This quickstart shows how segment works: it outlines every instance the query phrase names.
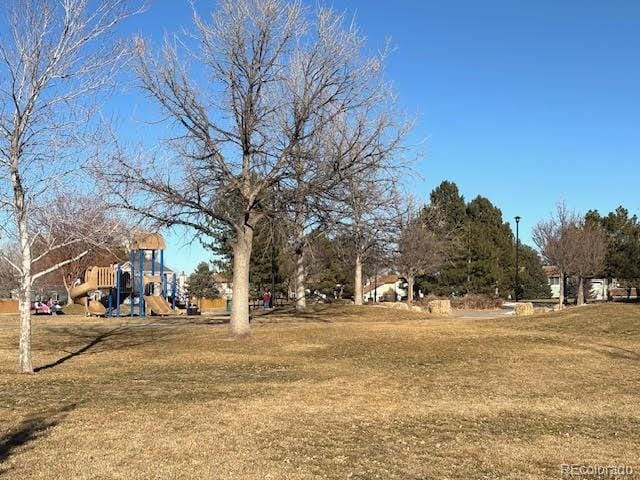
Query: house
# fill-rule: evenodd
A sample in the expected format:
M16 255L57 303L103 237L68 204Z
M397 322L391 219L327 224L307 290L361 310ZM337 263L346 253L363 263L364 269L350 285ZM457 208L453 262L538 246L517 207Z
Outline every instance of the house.
M232 294L232 280L226 275L222 273L214 273L213 278L214 278L214 282L218 290L220 296L231 300Z
M608 299L610 289L617 287L619 283L614 279L610 279L599 277L590 277L586 279L586 285L590 285L590 292L588 297L594 300L604 301ZM560 270L555 266L544 266L543 269L547 277L551 292L551 298L556 299L560 297Z
M367 280L363 288L363 301L399 301L407 297L407 284L405 279L395 274L388 274L386 275L376 276Z

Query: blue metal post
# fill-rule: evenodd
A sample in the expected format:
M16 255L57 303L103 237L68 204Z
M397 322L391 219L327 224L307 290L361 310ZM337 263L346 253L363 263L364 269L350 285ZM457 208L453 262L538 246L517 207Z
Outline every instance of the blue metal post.
M154 276L155 274L155 269L156 251L152 249L151 260L151 275ZM152 290L150 293L151 295L155 295L155 283L153 283L152 286Z
M110 289L110 293L108 297L108 317L112 317L112 308L113 298L112 300L113 294L112 296L113 291L114 290Z
M173 294L172 305L173 309L175 309L176 303L177 283L177 280L176 275L177 274L173 273L173 286L172 291L173 289Z
M132 249L130 253L130 265L131 263L130 282L131 291L130 300L130 315L133 319L134 313L134 301L135 279L134 275L135 271L135 250Z
M160 271L161 293L162 297L166 299L166 284L164 276L164 254L163 250L160 250Z
M116 316L120 318L120 310L121 288L121 270L120 265L117 266L116 275Z
M144 257L144 250L139 250L139 287L140 285L139 294L139 300L138 298L139 306L139 316L144 316L144 302L143 298L144 294L144 263L143 265Z

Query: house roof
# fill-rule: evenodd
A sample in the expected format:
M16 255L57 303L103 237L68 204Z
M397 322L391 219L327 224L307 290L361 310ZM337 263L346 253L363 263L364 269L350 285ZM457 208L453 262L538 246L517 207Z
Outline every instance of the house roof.
M554 266L543 266L543 270L545 274L548 278L551 277L555 277L560 275L560 272L558 267Z
M389 275L384 275L373 278L375 279L370 279L366 286L362 289L364 293L368 293L372 291L377 287L378 288L383 287L387 285L393 285L401 278L395 274L387 274Z
M213 277L215 283L230 283L231 281L229 277L222 273L215 273L214 272Z

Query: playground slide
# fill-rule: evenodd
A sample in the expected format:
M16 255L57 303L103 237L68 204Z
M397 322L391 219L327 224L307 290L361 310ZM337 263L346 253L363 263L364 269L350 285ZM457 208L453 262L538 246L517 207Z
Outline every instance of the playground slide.
M84 297L86 297L88 293L97 289L97 280L95 276L89 275L87 281L75 287L71 288L70 292L70 296L74 303L85 303L80 300Z
M90 315L101 316L106 315L107 311L103 304L99 302L94 300L90 300L87 309Z
M177 315L181 313L177 310L174 310L167 300L160 296L144 296L145 303L151 311L152 314L164 316L165 315Z
M70 296L74 303L85 305L87 313L91 315L101 316L106 314L106 309L100 302L93 300L89 300L87 297L89 293L98 289L98 278L99 268L95 267L91 267L85 274L85 282L70 289Z

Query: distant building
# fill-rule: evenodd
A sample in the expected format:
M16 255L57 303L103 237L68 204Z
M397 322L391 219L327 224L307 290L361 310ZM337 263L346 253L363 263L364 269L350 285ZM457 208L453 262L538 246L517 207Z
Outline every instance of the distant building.
M214 282L216 286L221 297L230 299L232 296L232 281L229 277L222 273L214 273L213 278L214 278Z
M594 300L603 301L608 299L610 290L618 286L617 280L613 279L608 279L600 277L589 277L585 279L586 283L586 287L590 285L590 292L586 297ZM557 300L560 296L560 272L557 266L544 266L543 268L544 272L547 277L551 292L551 297Z
M363 288L363 301L400 301L407 297L407 283L405 279L396 274L388 274L369 278Z

